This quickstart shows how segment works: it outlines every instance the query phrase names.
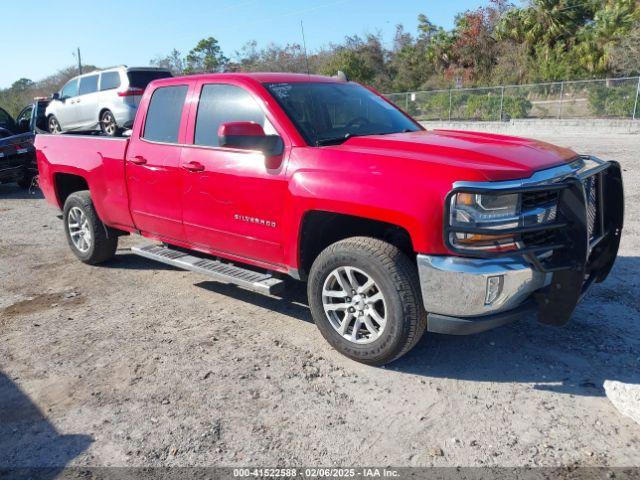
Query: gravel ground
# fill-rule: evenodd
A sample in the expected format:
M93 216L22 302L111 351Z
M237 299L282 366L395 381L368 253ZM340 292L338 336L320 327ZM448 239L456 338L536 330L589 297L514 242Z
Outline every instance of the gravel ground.
M619 258L609 280L595 287L564 328L545 327L529 319L475 336L455 337L427 334L413 351L387 368L372 368L350 361L328 347L313 324L305 302L304 287L293 282L285 299L266 297L135 257L126 250L141 239L125 237L116 260L97 268L78 263L66 245L57 212L36 195L25 194L12 185L0 185L0 466L309 465L475 466L562 465L640 466L640 425L618 412L605 396L604 381L640 384L640 255L640 166L637 160L640 136L622 135L546 137L545 140L623 162L627 201L626 224Z

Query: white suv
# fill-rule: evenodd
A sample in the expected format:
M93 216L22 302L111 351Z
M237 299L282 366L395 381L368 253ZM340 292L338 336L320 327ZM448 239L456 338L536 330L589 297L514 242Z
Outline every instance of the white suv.
M147 67L133 68L122 66L77 76L68 81L60 91L53 94L52 100L45 112L50 133L59 133L73 131L94 131L99 130L110 136L115 136L123 129L131 128L142 95L147 85L153 80L172 76L168 70Z

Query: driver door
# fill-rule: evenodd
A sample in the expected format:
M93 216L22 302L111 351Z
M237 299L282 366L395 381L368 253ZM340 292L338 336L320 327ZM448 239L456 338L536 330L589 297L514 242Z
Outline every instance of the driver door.
M200 101L194 102L188 131L195 133L183 150L181 160L183 211L183 223L188 241L196 247L212 253L228 254L233 257L244 258L272 265L282 265L284 261L284 251L285 227L283 219L289 192L285 171L286 149L277 168L268 168L261 152L219 146L218 130L221 124L233 122L250 122L259 124L267 134L281 136L251 93L242 86L223 83L200 82L196 93Z
M78 84L78 77L69 81L63 88L60 93L60 98L57 102L55 114L62 128L65 130L75 127L79 121L79 109L77 104L79 91Z

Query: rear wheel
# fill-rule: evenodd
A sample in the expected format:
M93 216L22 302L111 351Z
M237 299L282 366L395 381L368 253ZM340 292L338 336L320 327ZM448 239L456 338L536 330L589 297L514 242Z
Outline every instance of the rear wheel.
M50 133L55 134L59 134L62 132L60 123L59 122L55 115L51 115L48 119L48 129Z
M65 233L70 247L74 254L83 262L89 264L98 264L113 258L117 249L118 237L116 233L102 223L97 214L88 191L79 191L70 195L65 202L63 213L63 219L65 227Z
M104 134L112 137L117 135L119 131L115 118L112 112L107 110L101 114L100 121L100 125L101 129Z
M335 243L324 250L315 261L310 271L308 287L309 302L315 322L325 339L337 350L348 357L360 362L372 365L384 365L402 356L416 344L426 330L426 313L422 305L416 265L395 246L377 239L365 237L353 237Z

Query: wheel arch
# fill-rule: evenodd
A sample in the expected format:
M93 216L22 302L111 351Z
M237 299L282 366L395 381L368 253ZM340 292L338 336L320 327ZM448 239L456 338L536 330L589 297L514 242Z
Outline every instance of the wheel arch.
M56 198L58 205L61 209L63 208L67 198L73 193L85 190L90 191L89 185L87 181L83 176L75 174L62 172L58 172L54 174L54 186Z
M409 232L404 226L371 218L321 210L310 210L304 213L299 230L298 243L298 276L302 279L306 279L314 261L325 248L336 242L350 237L363 236L380 239L397 247L410 258L415 257L415 249Z

